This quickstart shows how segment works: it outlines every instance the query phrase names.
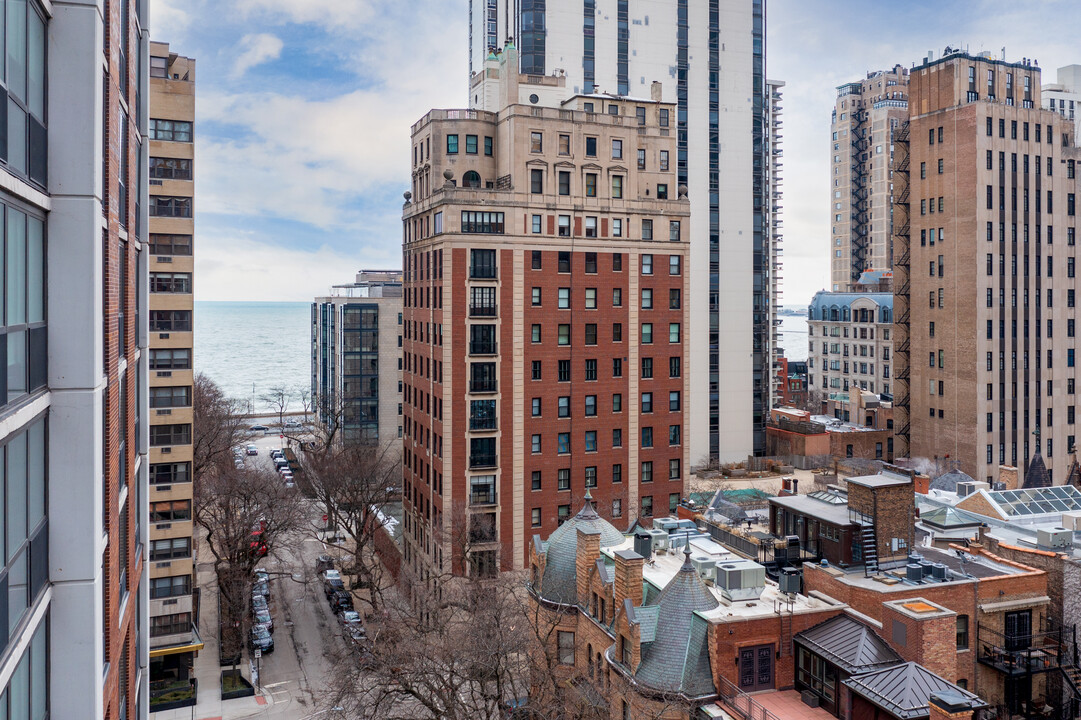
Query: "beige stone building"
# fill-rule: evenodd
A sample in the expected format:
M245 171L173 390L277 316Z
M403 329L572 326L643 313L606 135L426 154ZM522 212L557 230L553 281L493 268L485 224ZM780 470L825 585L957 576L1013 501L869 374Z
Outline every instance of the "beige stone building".
M356 282L332 287L330 296L316 298L312 307L312 398L317 420L325 425L340 424L342 441L349 444L364 443L387 445L394 458L400 457L403 409L402 403L403 287L401 271L362 270L356 274Z
M834 409L843 409L862 391L889 396L892 391L892 363L893 297L890 293L818 292L808 307L808 391L823 400L823 411L833 414Z
M1029 62L1012 62L954 52L938 60L924 60L910 75L910 120L898 134L895 274L898 455L959 460L961 470L980 480L996 481L1001 463L1026 468L1040 451L1054 483L1065 481L1070 449L1076 437L1076 164L1081 155L1075 144L1073 123L1043 106L1040 69Z
M193 279L194 187L193 176L195 97L195 61L171 51L167 43L150 43L149 249L149 337L150 511L149 562L150 604L150 649L152 676L178 671L182 678L187 664L202 645L193 622L197 611L193 606L194 566L192 490Z
M489 61L474 92L499 98L500 111L432 110L412 127L413 189L403 210L405 287L404 550L408 565L484 573L525 567L530 535L551 532L569 517L588 489L598 501L598 513L618 524L675 511L691 457L687 440L688 217L689 203L676 178L675 104L660 102L659 83L649 100L597 94L566 96L564 78L519 76L514 48ZM460 542L468 527L467 558Z
M894 132L908 116L908 70L899 65L889 70L868 73L865 79L839 86L831 123L831 290L847 292L866 270L886 270L892 267L892 189L891 165Z

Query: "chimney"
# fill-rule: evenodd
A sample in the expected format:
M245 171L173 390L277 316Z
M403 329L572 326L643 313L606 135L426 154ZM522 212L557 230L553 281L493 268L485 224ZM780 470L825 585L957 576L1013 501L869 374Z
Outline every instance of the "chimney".
M654 80L651 84L651 100L655 102L662 102L662 83Z
M932 693L929 700L929 720L973 720L973 711L967 698L954 691L947 690Z
M1014 490L1018 489L1018 468L1014 466L999 465L999 481L1005 484L1005 490Z
M614 553L615 567L613 593L614 606L618 608L622 606L624 599L630 599L634 607L640 606L642 602L642 589L644 558L631 550L621 550Z
M590 594L589 585L590 571L600 554L600 532L596 528L579 526L577 531L576 569L577 591L579 601L588 604Z

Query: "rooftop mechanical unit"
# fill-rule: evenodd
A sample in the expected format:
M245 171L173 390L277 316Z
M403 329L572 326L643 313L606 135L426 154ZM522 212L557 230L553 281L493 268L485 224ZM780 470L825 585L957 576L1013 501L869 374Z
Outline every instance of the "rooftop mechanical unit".
M765 579L766 575L764 566L749 560L719 562L716 567L716 584L721 590L724 597L732 602L755 600L761 597L765 587Z
M716 571L717 561L713 558L702 556L692 556L691 563L695 570L703 579L716 580Z
M645 531L645 534L649 535L651 539L652 550L656 552L659 550L667 550L669 546L669 535L667 531L654 528Z
M1037 531L1037 543L1039 547L1043 547L1057 549L1062 549L1071 548L1073 544L1073 531L1063 528L1055 528L1049 529L1039 528Z

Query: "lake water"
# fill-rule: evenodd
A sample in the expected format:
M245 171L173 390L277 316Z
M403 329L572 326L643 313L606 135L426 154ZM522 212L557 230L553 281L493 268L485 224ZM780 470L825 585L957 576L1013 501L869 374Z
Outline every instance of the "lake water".
M212 378L229 396L250 404L254 396L256 410L268 409L258 398L275 386L310 389L310 304L299 302L220 302L198 301L194 303L194 368ZM293 409L302 409L295 400Z
M806 313L798 315L777 315L783 321L780 328L781 332L780 346L785 350L785 356L788 360L803 361L807 359L808 353L808 323Z

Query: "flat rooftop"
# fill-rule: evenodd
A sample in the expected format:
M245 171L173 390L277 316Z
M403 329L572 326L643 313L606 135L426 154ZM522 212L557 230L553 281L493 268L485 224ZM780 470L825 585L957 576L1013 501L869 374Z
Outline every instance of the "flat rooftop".
M720 622L775 614L775 602L788 602L788 596L780 592L777 584L767 578L761 597L745 601L729 601L718 586L706 586L720 604L715 610L699 613L703 618L713 622ZM679 571L684 563L684 554L681 550L674 554L663 553L654 555L643 567L643 578L661 591ZM844 607L839 603L833 606L819 599L797 594L794 598L793 611L797 613L825 609L831 607ZM633 537L629 537L622 544L601 549L601 554L612 563L615 552L635 550ZM748 563L752 561L733 558L737 562ZM692 558L700 554L692 552Z
M1026 572L1011 565L997 562L983 555L973 555L966 552L959 556L957 551L928 546L922 546L914 549L925 561L945 565L949 572L946 580L929 577L918 583L907 581L905 566L882 572L878 577L884 576L900 582L884 583L874 577L865 577L863 566L853 566L837 576L838 580L852 586L871 589L883 592L952 583L972 582L982 579L1007 575L1018 575ZM837 570L837 566L830 566Z

